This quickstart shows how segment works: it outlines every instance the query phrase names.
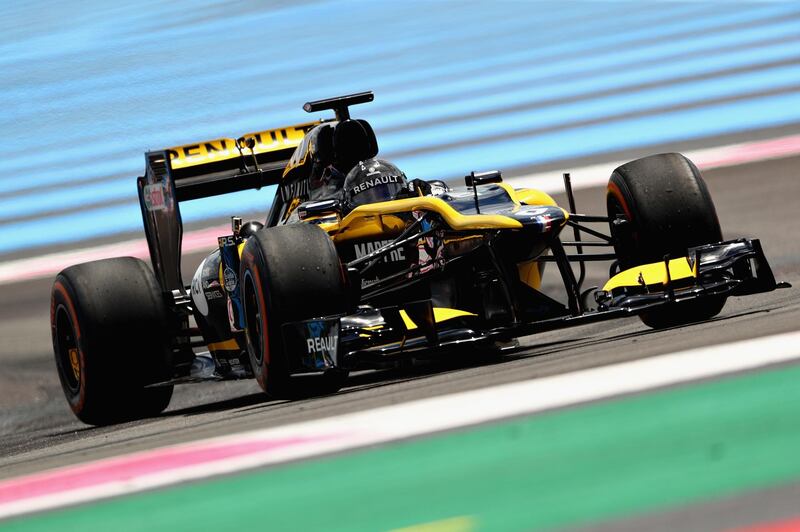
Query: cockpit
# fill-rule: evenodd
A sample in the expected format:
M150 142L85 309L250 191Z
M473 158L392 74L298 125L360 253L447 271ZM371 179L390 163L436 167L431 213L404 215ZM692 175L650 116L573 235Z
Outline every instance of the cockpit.
M323 121L308 132L297 147L285 168L281 190L282 207L284 223L290 223L299 217L295 210L301 205L337 200L340 212L348 212L359 205L392 199L406 183L405 175L394 165L376 158L378 151L378 144L373 128L366 120L350 118L348 106L373 100L371 92L308 103L303 108L310 112L333 108L336 114L336 120Z

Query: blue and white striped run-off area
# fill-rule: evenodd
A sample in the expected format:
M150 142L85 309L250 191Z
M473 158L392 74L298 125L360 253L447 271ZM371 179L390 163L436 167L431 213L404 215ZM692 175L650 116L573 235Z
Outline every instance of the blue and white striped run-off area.
M227 2L193 1L120 3L99 1L14 3L4 0L0 28L0 135L4 141L0 165L0 261L14 257L22 248L48 250L49 246L137 232L142 228L134 178L144 170L143 151L307 121L301 105L308 100L373 89L376 101L353 110L374 125L382 154L400 166L410 177L451 178L476 170L501 169L510 175L556 161L797 124L800 131L800 3L435 1L379 2ZM223 215L266 211L274 191L266 189L183 203L183 221L196 224Z

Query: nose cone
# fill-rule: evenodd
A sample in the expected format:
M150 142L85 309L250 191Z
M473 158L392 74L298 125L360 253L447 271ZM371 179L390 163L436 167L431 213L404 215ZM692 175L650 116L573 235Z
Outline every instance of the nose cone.
M528 229L544 234L550 233L555 234L559 233L562 228L566 224L567 218L565 211L558 207L548 206L529 206L523 205L515 212L511 216L519 221Z

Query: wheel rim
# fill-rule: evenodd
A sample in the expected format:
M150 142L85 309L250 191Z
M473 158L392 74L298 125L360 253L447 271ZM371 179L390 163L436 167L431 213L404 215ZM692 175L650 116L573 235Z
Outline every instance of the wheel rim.
M67 310L63 305L59 305L56 311L57 351L59 365L64 383L71 393L77 394L80 388L81 376L80 352L71 318Z

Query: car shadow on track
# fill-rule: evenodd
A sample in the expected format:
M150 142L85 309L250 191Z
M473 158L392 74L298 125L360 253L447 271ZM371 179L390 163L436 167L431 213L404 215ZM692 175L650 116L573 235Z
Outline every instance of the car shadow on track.
M689 328L700 325L715 324L720 324L732 319L759 314L765 314L780 307L774 307L740 312L716 317L708 320L658 329L653 329L645 327L641 330L599 338L595 337L576 339L562 343L566 345L557 345L539 344L532 346L529 352L516 358L536 357L560 353L568 350L599 346L625 340L644 338L666 332ZM560 342L552 342L557 344Z
M411 382L429 377L462 371L466 369L498 365L518 360L560 353L567 351L612 343L628 339L644 338L661 333L699 325L719 323L738 318L770 312L773 308L764 308L720 316L702 322L659 329L644 328L636 331L601 338L595 335L521 346L499 353L488 354L477 350L457 355L452 355L434 359L416 360L412 363L403 363L391 368L359 373L350 376L344 388L331 396L321 396L290 400L274 400L261 393L254 393L243 396L164 412L161 417L178 416L187 416L232 410L247 412L274 406L321 400L334 396L339 397L388 386Z
M405 382L410 382L432 376L458 372L467 369L500 365L530 356L531 346L519 346L500 352L487 354L479 351L469 352L460 355L432 359L416 360L412 363L405 363L393 368L358 374L350 377L347 384L347 388L339 392L338 395L357 392ZM548 342L537 345L536 349L567 344L571 344L584 338L573 339Z
M272 399L262 393L258 392L234 398L177 409L164 412L160 417L185 416L190 416L200 414L205 414L223 411L243 409L257 405L261 405L265 403L275 404L287 402Z
M495 366L499 368L508 363L521 360L562 354L574 351L576 357L587 356L586 350L629 340L657 338L660 333L678 331L691 332L691 327L706 326L716 327L748 316L765 315L782 307L770 306L722 315L707 321L689 325L653 330L642 325L642 329L608 336L591 332L585 336L522 346L501 354L489 354L476 352L423 361L383 370L356 373L350 377L344 389L333 395L309 398L294 401L274 400L260 392L250 393L241 396L197 404L168 411L154 418L134 420L110 427L77 426L73 423L38 432L36 448L42 445L51 446L88 435L99 436L125 428L140 426L172 418L224 413L226 417L248 416L257 411L293 416L289 408L299 404L300 410L315 408L314 403L332 400L326 410L340 411L343 403L359 401L373 390L411 383L440 375L453 374L474 368ZM30 448L30 442L13 439L5 442L13 454Z
M261 393L253 393L239 397L167 411L156 419L183 416L191 416L228 411L236 411L245 415L254 411L279 406L324 400L331 397L342 397L394 385L413 382L433 376L459 372L467 369L498 365L518 360L556 354L571 350L580 349L631 339L643 338L665 332L693 326L720 322L761 313L767 313L770 309L759 309L721 316L695 324L679 326L655 330L647 328L632 332L605 337L589 336L516 347L501 353L492 353L487 356L485 352L477 351L435 359L417 360L412 363L403 363L393 368L358 373L350 377L342 390L330 396L322 396L291 400L274 400ZM80 430L93 430L92 427Z
M232 409L236 409L241 413L247 413L272 407L321 401L334 397L341 398L363 392L399 384L417 381L428 377L458 372L466 369L498 365L529 356L530 346L521 346L499 353L486 354L477 352L462 354L457 357L452 356L444 358L421 360L401 364L397 367L372 371L359 372L349 378L344 388L336 393L328 396L320 396L304 398L291 401L281 400L273 400L262 394L252 394L244 397L166 412L164 416L175 415L193 415ZM537 345L537 348L573 343L584 338L555 341Z

